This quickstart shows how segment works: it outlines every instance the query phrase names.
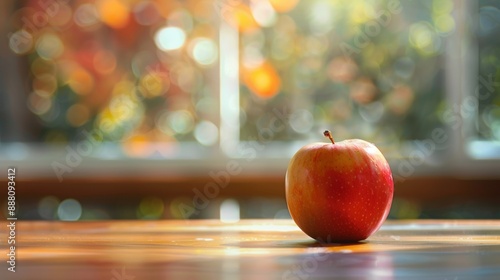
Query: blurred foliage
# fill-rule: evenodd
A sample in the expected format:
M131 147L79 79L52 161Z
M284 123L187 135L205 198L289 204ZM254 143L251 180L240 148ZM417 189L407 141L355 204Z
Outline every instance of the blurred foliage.
M365 138L378 143L386 148L397 147L400 141L429 138L431 130L442 125L437 111L444 101L444 50L446 39L455 30L455 22L451 15L454 7L452 1L301 1L291 11L270 16L265 27L241 31L241 64L244 72L268 72L267 79L261 78L261 82L269 86L260 91L246 79L242 89L242 105L246 121L241 130L242 137L250 139L261 129L272 125L271 108L289 107L290 117L287 129L276 135L279 140L318 138L309 135L330 127L338 139L355 138ZM274 91L272 97L267 91Z
M219 53L219 23L226 22L239 31L239 69L240 91L240 140L251 140L270 127L276 130L268 140L287 141L318 139L319 132L325 128L332 129L336 139L363 138L378 144L390 158L399 152L401 143L407 140L428 139L434 128L443 126L443 108L447 107L444 82L445 52L448 37L455 32L454 2L450 0L401 1L395 0L282 1L270 0L184 0L76 0L19 1L8 22L10 26L9 43L11 52L27 59L30 73L26 105L37 118L39 125L33 132L40 143L65 143L78 140L93 131L101 140L118 142L128 156L148 157L153 154L168 155L177 142L193 142L200 146L213 146L219 143L220 106L219 82L224 83L224 77L219 77L219 59L227 53ZM487 97L480 101L477 128L482 138L491 139L500 138L499 49L498 37L500 12L497 1L482 0L479 5L479 76L488 79L490 74L496 82L493 90L485 86L478 88L481 95Z
M28 59L30 74L30 92L27 98L27 106L39 119L38 141L48 143L65 143L79 140L86 135L81 132L94 133L99 140L120 142L127 154L131 156L147 156L155 152L169 154L168 145L150 147L144 143L154 142L173 143L181 141L197 141L204 145L213 145L217 139L217 130L214 123L218 118L215 71L218 57L216 16L210 1L171 1L159 0L131 1L113 0L45 1L18 1L16 10L8 21L12 28L9 40L11 52ZM201 140L197 138L197 131L210 135Z
M479 57L479 75L476 88L474 95L478 97L479 107L479 117L476 124L476 128L481 139L500 141L500 39L498 35L500 31L500 4L498 1L482 0L479 3L479 21L477 34Z

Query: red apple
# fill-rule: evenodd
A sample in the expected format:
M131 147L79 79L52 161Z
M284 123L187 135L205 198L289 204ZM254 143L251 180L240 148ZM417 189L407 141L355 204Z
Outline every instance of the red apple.
M329 130L323 133L330 139L332 143L315 143L304 146L293 156L288 166L286 177L286 199L291 216L297 225L309 236L321 242L353 242L366 239L378 229L387 217L391 206L394 188L392 175L389 164L376 146L363 140L356 139L334 142Z

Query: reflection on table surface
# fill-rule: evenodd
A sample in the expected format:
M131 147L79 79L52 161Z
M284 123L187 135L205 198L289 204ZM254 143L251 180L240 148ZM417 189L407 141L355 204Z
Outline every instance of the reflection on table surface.
M17 222L16 249L16 273L8 272L5 266L0 273L2 279L111 279L115 280L150 279L396 279L404 278L425 279L500 279L500 221L454 221L450 220L432 221L387 221L377 233L365 241L353 244L321 244L309 238L291 220L248 220L227 224L212 220L182 221L157 221L50 222ZM7 236L6 226L2 229L2 236Z

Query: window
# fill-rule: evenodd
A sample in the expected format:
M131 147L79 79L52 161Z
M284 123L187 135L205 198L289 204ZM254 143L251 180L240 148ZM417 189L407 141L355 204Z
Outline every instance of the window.
M473 157L483 159L498 159L500 156L500 144L499 146L500 135L500 63L499 59L500 55L499 39L494 35L499 33L500 27L498 20L500 16L500 4L495 1L479 1L478 30L476 34L477 45L478 61L478 79L474 83L474 89L471 95L465 97L463 101L462 113L465 117L473 118L471 138L474 140L469 144L469 151Z
M421 172L469 170L492 170L499 155L498 140L500 136L498 37L500 8L496 1L481 1L477 4L461 1L354 0L330 1L220 0L194 1L147 0L137 1L113 0L49 1L4 1L2 10L12 12L0 20L9 41L8 47L1 49L3 78L0 83L2 125L0 129L0 157L24 165L29 174L81 175L91 171L108 175L111 166L119 175L133 166L145 171L169 169L164 174L181 172L187 167L202 169L224 163L226 158L247 159L248 171L273 172L284 168L289 157L303 144L322 140L321 130L332 129L335 139L362 138L377 144L394 166L395 176L403 179ZM467 166L457 163L462 158Z

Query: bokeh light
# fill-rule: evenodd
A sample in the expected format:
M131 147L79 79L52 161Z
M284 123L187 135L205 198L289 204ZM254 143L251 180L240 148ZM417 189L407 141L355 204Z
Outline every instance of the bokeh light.
M256 30L259 26L252 14L250 7L240 2L241 3L236 3L229 9L223 9L221 15L223 19L235 28L242 32L246 33L250 33Z
M99 13L101 21L113 28L121 28L125 27L130 19L130 9L128 5L128 1L118 0L98 0L96 3L97 9Z
M197 124L194 133L194 135L197 141L203 145L208 146L210 146L216 144L218 140L218 129L216 125L209 121L201 121L201 122Z
M188 33L193 29L194 24L193 19L189 11L185 9L176 9L176 10L170 13L168 17L167 25L171 27L176 27Z
M135 18L135 19L139 24L147 26L152 25L160 20L161 16L159 12L157 3L153 1L142 1L140 2L134 6L133 10Z
M170 81L164 77L159 73L153 71L145 74L140 80L140 90L143 95L147 98L151 98L160 96L166 92L167 92L170 86Z
M33 79L33 90L39 95L48 97L52 95L56 91L58 86L57 82L56 77L50 74L42 74L37 77Z
M72 90L76 93L81 95L85 95L91 92L94 88L94 78L91 73L89 73L86 69L80 67L73 69L69 75L69 77L68 84Z
M81 126L87 122L90 118L90 111L87 106L80 104L76 104L74 105L73 105L67 110L66 117L67 120L72 126L77 127Z
M295 111L291 116L290 119L290 125L292 129L299 133L305 133L309 132L312 128L314 124L314 118L312 114L312 113L307 110L303 109Z
M262 98L270 98L276 95L279 91L281 87L281 79L276 70L271 64L267 63L263 63L257 67L245 70L244 75L244 81L245 83L253 93Z
M74 21L78 26L83 27L90 27L98 24L99 22L99 15L97 9L95 5L90 3L86 3L77 7L73 15Z
M199 64L203 66L207 66L212 64L217 61L218 55L218 48L214 41L208 38L197 38L193 43L194 45L192 49L192 56L195 61Z
M252 1L250 4L252 14L256 22L262 27L269 27L271 26L275 23L277 19L277 15L274 9L271 4L267 1L265 0L261 0L263 1Z
M150 140L146 135L142 134L136 134L131 136L130 136L124 143L123 147L125 152L128 156L135 157L148 157L154 152L153 145L150 141Z
M180 48L184 45L186 38L186 34L182 29L175 27L165 27L158 30L155 35L155 41L158 48L162 50L167 51L175 50Z
M101 50L96 52L93 59L93 64L95 69L99 74L106 75L111 74L116 69L117 65L117 61L116 57L112 52L104 50Z
M331 80L338 82L342 82L344 83L349 82L356 76L358 71L358 67L356 63L351 59L347 57L336 57L329 63L328 68L328 73Z
M60 200L54 196L46 196L41 199L38 204L38 213L42 219L49 220L53 220L57 219L57 215L58 207L60 203Z
M71 23L71 21L73 17L73 11L71 7L67 4L62 2L60 4L59 2L57 13L52 13L48 11L46 15L49 15L49 24L54 27L64 29L68 27Z
M410 37L409 41L417 50L426 55L430 55L434 54L440 50L441 44L441 39L435 33L434 29L430 23L426 22L420 22L413 24L410 28Z
M400 85L394 88L394 89L386 99L386 104L387 108L395 114L400 115L404 114L408 111L411 106L415 96L411 88L406 86Z
M58 57L63 53L64 49L64 45L60 38L56 34L50 33L44 33L37 41L35 47L39 56L45 59L49 60L54 59Z
M171 74L171 78L172 82L179 86L184 92L193 93L197 92L201 88L202 84L202 80L203 78L199 70L195 68L190 65L183 65L172 69Z
M452 0L444 0L440 1L433 1L432 4L432 14L434 15L438 15L449 14L453 12L454 5Z
M335 11L331 9L330 3L326 2L316 2L313 6L309 13L310 23L309 22L311 31L315 34L324 34L328 32L334 28L334 19L335 15L333 15L333 11Z
M137 213L138 218L145 219L156 219L162 217L164 210L164 205L163 201L159 198L155 197L146 197L141 200L141 201L138 208Z
M9 46L11 50L15 53L19 55L22 55L27 53L32 50L33 44L33 36L29 33L23 29L22 29L13 33L9 38Z
M239 221L240 219L240 207L239 202L233 199L226 199L221 203L220 208L220 221L224 223L234 223Z
M75 221L79 220L82 214L82 207L80 203L76 200L74 199L64 199L59 205L57 209L57 216L58 216L60 220L67 221Z
M372 102L375 98L377 93L377 89L373 82L369 79L365 78L360 78L353 82L353 83L350 89L350 96L354 101L359 103L362 104L366 104Z
M243 57L243 66L247 68L255 68L259 66L264 63L264 57L260 48L258 44L253 43L255 44L249 44L244 48Z
M31 73L37 78L41 76L50 76L55 77L56 71L56 66L54 62L37 57L38 58L34 59L31 65Z
M436 28L439 33L443 33L445 34L454 31L455 27L455 22L453 18L453 17L448 14L443 14L445 15L440 15L435 17L434 20Z
M31 111L37 115L42 115L46 113L51 109L52 105L53 105L52 100L49 96L37 94L36 92L32 92L28 97L28 107Z
M189 111L185 110L178 110L180 111L175 111L171 113L167 113L166 121L167 121L169 127L176 133L181 134L185 134L191 131L194 127L194 119L192 115Z
M288 12L295 8L299 1L300 0L290 0L286 1L278 0L269 0L270 3L277 12L284 13Z
M185 219L190 217L186 215L191 213L194 210L193 206L192 197L181 196L180 197L176 197L170 201L169 206L169 212L172 218L177 219Z

